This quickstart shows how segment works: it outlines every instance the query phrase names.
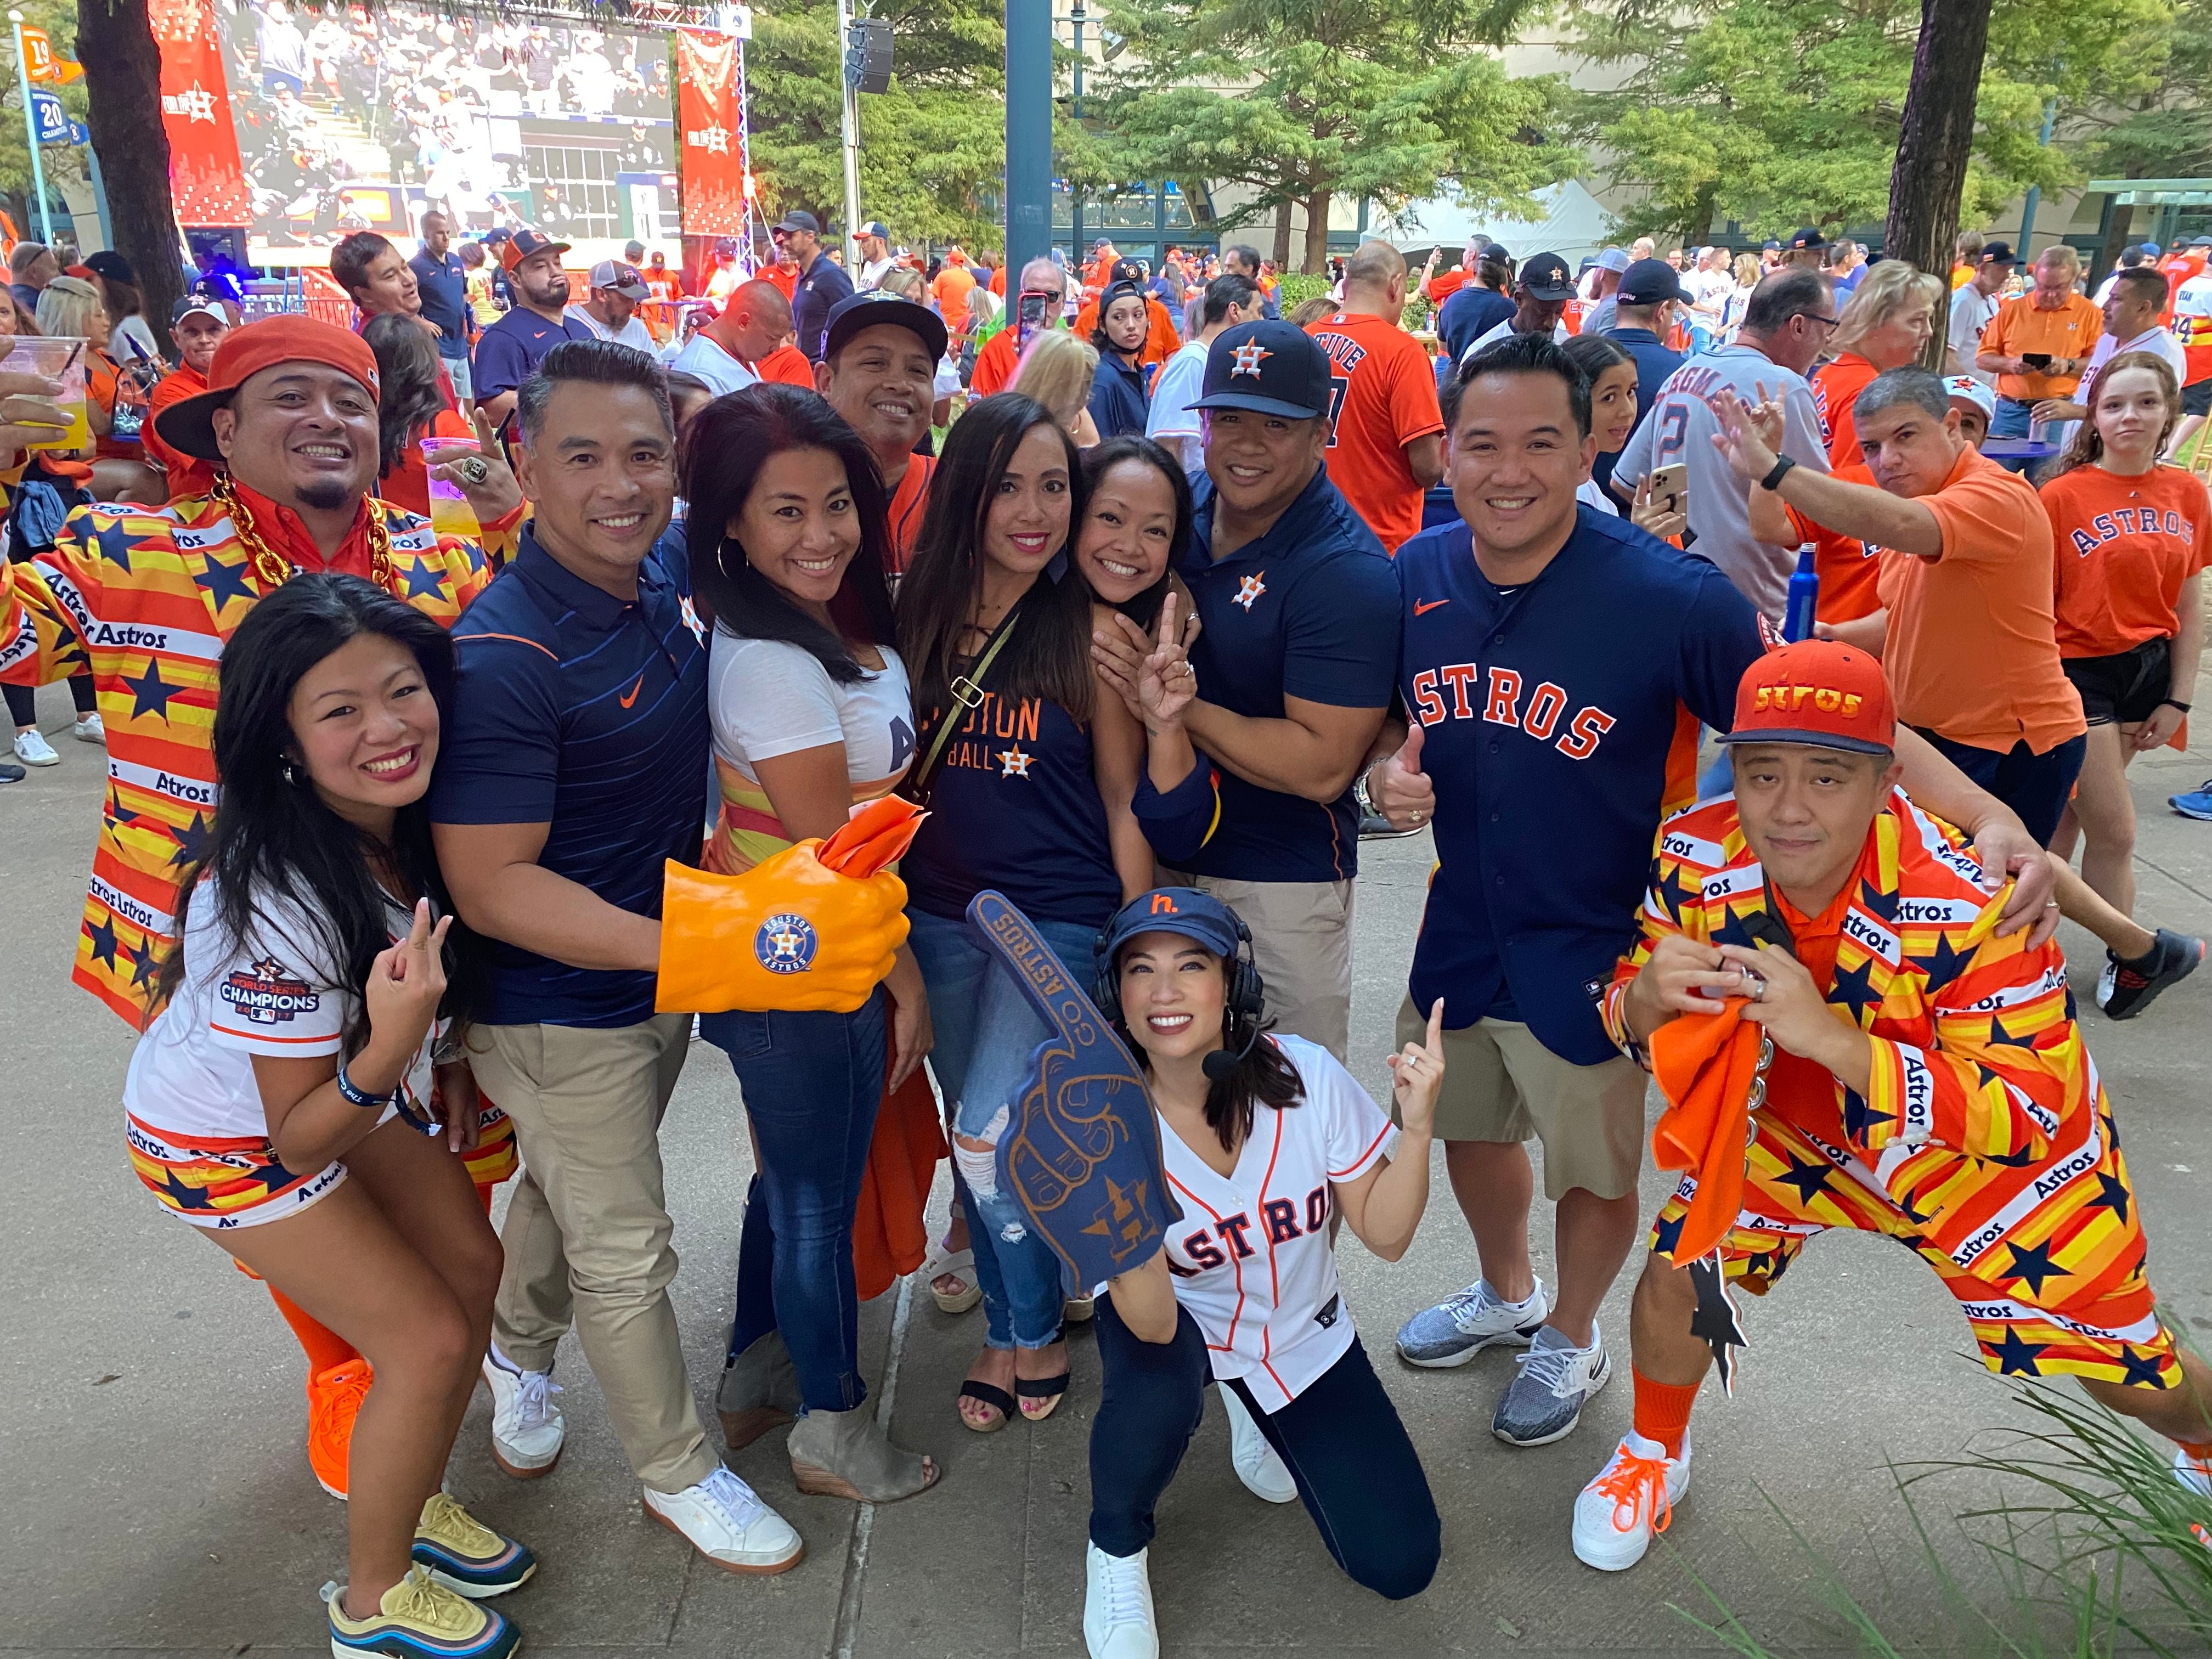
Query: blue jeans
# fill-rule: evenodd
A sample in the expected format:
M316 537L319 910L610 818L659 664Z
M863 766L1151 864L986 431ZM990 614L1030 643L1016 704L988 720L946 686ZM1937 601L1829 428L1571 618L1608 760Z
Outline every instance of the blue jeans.
M2000 395L1996 401L1996 408L1987 435L1993 438L2023 439L2028 436L2033 403Z
M730 1358L771 1331L781 1332L809 1410L848 1411L863 1403L867 1391L859 1370L853 1226L885 1078L887 1000L880 988L855 1013L732 1012L702 1016L702 1035L730 1056L758 1146L758 1167L750 1188L741 1237Z
M995 1142L1006 1126L993 1120L1009 1107L1048 1030L1006 969L974 939L965 922L911 909L909 943L927 986L935 1037L929 1063L944 1096L954 1134ZM978 1286L982 1291L989 1347L1041 1348L1058 1340L1065 1298L1060 1259L1037 1232L1017 1200L996 1188L995 1157L963 1150L955 1144L955 1186L967 1218ZM1031 918L1036 928L1081 981L1089 975L1097 929L1079 924Z

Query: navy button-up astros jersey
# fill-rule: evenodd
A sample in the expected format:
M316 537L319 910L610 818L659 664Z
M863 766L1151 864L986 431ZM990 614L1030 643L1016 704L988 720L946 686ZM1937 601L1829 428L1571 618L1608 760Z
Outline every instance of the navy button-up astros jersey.
M1423 769L1435 781L1437 860L1409 986L1417 1007L1444 998L1446 1026L1462 1029L1486 1016L1525 1023L1550 1050L1578 1065L1613 1055L1587 986L1609 981L1615 959L1634 941L1636 914L1662 816L1693 799L1699 721L1727 730L1741 673L1766 647L1756 611L1719 571L1615 517L1583 507L1568 543L1534 580L1502 592L1481 574L1465 523L1439 527L1407 541L1394 562L1402 595L1401 690L1410 718L1424 729Z

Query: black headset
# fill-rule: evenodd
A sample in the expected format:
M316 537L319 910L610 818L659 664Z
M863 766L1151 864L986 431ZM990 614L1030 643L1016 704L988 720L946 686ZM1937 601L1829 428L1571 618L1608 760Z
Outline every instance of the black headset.
M1264 981L1254 959L1251 932L1240 915L1224 905L1236 930L1237 946L1229 963L1225 1005L1232 1023L1241 1019L1251 1028L1243 1049L1234 1057L1239 1060L1249 1050L1264 1010ZM1092 1000L1112 1024L1126 1024L1120 1001L1117 969L1109 951L1110 928L1097 934L1094 945Z

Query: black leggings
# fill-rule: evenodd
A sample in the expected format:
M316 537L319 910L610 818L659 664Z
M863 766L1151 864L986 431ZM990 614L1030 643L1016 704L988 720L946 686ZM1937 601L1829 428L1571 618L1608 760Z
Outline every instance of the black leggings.
M36 725L34 690L31 687L10 684L0 688L14 724L19 728ZM94 678L89 672L71 676L68 682L74 707L79 716L94 712L97 707Z
M1423 1469L1401 1421L1356 1338L1344 1356L1279 1413L1264 1413L1241 1381L1229 1381L1286 1466L1328 1552L1354 1581L1392 1601L1416 1595L1430 1584L1440 1557L1440 1522ZM1154 1535L1154 1507L1172 1479L1203 1414L1205 1389L1212 1377L1204 1339L1189 1312L1179 1309L1176 1338L1166 1345L1142 1342L1118 1319L1109 1295L1101 1296L1095 1317L1103 1385L1089 1448L1093 1498L1089 1537L1107 1554L1127 1557L1146 1548Z

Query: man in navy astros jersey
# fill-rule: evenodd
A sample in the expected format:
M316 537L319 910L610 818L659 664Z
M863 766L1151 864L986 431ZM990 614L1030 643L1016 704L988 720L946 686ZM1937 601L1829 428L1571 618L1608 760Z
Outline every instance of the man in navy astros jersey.
M1402 746L1369 772L1376 805L1401 829L1434 813L1437 864L1411 971L1409 1011L1443 998L1448 1078L1436 1115L1453 1187L1476 1238L1484 1278L1408 1321L1397 1335L1401 1356L1418 1366L1456 1366L1494 1343L1530 1346L1492 1424L1508 1443L1536 1446L1565 1437L1610 1371L1595 1314L1637 1239L1644 1077L1607 1039L1592 997L1630 943L1657 824L1692 796L1699 721L1726 730L1741 674L1768 643L1758 612L1721 571L1608 514L1579 510L1574 494L1594 463L1587 380L1557 346L1539 335L1499 343L1471 358L1444 396L1449 480L1462 521L1413 538L1395 562L1402 598L1400 691L1411 721ZM2012 815L1921 744L1904 756L1931 809L1972 827L1987 869L2033 868L2033 848ZM1522 1142L1541 1139L1561 1280L1553 1297L1532 1274L1526 1235L1534 1176ZM1425 1022L1401 1010L1401 1036Z

